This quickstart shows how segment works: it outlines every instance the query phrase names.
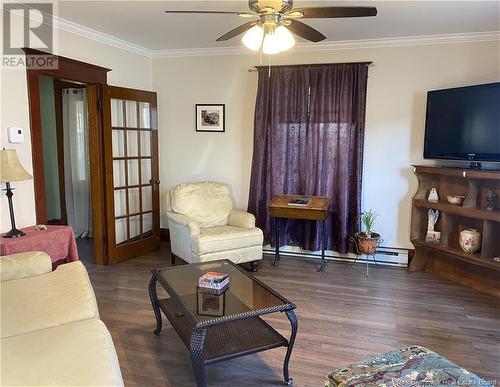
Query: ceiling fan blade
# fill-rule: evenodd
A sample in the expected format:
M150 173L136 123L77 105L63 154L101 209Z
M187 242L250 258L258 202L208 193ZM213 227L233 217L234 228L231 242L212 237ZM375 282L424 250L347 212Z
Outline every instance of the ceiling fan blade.
M256 22L258 21L250 21L230 31L217 39L216 41L226 41L235 37L248 30L258 23Z
M252 17L257 16L253 14L248 12L224 11L201 11L189 10L185 11L181 10L166 10L165 13L182 14L224 14L235 15L245 17Z
M295 8L291 10L291 13L298 12L302 13L304 15L303 18L335 18L356 17L360 17L377 16L377 9L374 7L338 7L317 7Z
M303 38L313 42L318 42L327 38L324 35L315 29L303 23L296 20L290 20L290 25L286 27L293 33Z

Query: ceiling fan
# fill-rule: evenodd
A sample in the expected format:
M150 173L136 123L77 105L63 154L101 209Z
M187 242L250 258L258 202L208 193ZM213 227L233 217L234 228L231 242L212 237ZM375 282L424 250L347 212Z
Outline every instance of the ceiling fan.
M221 36L216 41L225 41L233 38L245 32L242 41L248 48L255 51L261 50L266 54L275 54L289 49L296 43L292 33L312 42L317 42L327 39L325 35L297 19L364 17L377 16L377 9L373 7L340 6L293 8L293 0L249 0L248 4L251 12L221 11L195 11L167 10L166 13L209 14L227 14L253 19Z

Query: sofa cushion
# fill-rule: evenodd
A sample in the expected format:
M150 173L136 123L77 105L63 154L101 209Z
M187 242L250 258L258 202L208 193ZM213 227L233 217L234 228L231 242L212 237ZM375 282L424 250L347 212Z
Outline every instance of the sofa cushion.
M61 265L53 272L33 277L3 282L1 284L1 338L8 337L58 325L86 319L99 318L97 305L94 293L86 270L80 261Z
M48 273L52 271L52 262L50 256L44 252L34 251L29 252L25 252L7 255L0 257L0 281L8 281L18 279L27 278Z
M227 225L229 214L233 207L233 203L229 186L225 184L210 182L202 182L198 183L181 184L175 187L170 191L170 204L172 211L184 215L200 224L200 227L207 227Z
M53 385L66 386L124 386L115 349L110 334L102 321L93 319L62 325L25 334L2 339L1 364L1 386L49 386Z
M253 246L262 246L263 240L263 232L258 228L245 228L245 229L229 226L217 226L219 227L201 228L200 233L192 238L192 248L193 252L200 255L213 252L224 251Z

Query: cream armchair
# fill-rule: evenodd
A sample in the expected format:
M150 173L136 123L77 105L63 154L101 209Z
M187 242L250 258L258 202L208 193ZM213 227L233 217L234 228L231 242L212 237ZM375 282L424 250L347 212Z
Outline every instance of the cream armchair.
M170 234L173 265L176 256L189 263L222 259L228 259L237 264L249 262L252 264L252 270L256 270L258 260L262 259L263 234L261 230L255 227L255 217L251 214L233 208L233 202L229 186L225 184L212 182L201 182L177 185L169 191L166 198L168 223Z

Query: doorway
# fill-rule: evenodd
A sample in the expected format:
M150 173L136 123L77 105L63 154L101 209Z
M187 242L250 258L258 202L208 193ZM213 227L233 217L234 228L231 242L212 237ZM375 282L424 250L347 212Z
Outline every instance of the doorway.
M50 76L38 75L43 153L43 162L45 182L45 201L48 225L70 225L73 229L81 261L88 267L95 264L93 248L93 232L90 163L88 113L86 84L55 79Z
M107 86L107 73L110 69L31 49L25 48L26 63L36 63L28 57L48 57L45 62L58 63L54 68L27 68L27 73L35 197L36 220L38 224L67 224L74 227L79 244L79 252L82 257L97 265L115 263L159 249L160 240L159 209L158 151L156 93L152 92ZM52 86L53 116L43 117L45 84L50 90ZM111 108L111 104L123 106L123 123L117 122L116 109ZM47 119L52 128L44 134L42 122ZM83 198L84 204L83 208L78 203ZM47 139L44 145L44 135Z

